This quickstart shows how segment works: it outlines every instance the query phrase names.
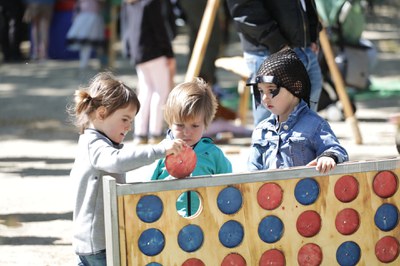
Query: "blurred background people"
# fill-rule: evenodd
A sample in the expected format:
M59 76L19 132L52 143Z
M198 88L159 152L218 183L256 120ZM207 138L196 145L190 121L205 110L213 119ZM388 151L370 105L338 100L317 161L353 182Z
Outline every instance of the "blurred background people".
M316 112L322 88L322 79L321 70L318 61L318 53L319 49L318 42L319 32L321 28L316 7L314 0L281 0L277 1L257 0L227 0L228 7L239 35L242 45L244 58L247 64L252 77L254 76L262 62L271 54L288 47L294 50L305 66L308 72L311 82L310 108ZM264 119L271 113L260 104L260 98L257 90L253 90L253 116L255 126Z
M18 62L24 59L20 47L21 41L22 43L24 29L22 21L24 10L25 9L22 0L0 0L0 44L4 62Z
M54 6L56 0L25 0L27 5L23 19L26 23L30 23L31 31L31 60L37 60L42 61L48 59L49 29L53 14Z
M143 144L147 143L154 144L162 140L165 136L163 112L163 108L173 84L173 76L175 75L176 67L175 57L172 46L172 37L168 28L174 25L165 24L166 18L165 8L164 4L169 4L169 1L155 0L126 0L122 3L121 10L121 34L123 54L129 57L132 64L136 69L138 80L138 97L142 106L135 119L134 132L134 142L137 144Z
M68 32L66 38L69 50L78 50L80 61L79 67L80 73L84 73L87 68L93 51L97 52L98 57L101 49L104 49L105 43L105 31L104 20L102 11L105 0L77 0L75 8L75 13L71 27Z

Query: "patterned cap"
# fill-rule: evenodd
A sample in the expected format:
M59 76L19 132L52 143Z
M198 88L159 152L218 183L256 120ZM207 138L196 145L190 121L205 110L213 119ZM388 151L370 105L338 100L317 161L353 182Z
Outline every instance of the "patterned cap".
M297 56L293 50L288 48L289 49L282 50L271 55L264 61L257 72L257 77L266 76L270 76L274 77L274 82L277 86L286 88L290 93L299 98L304 100L309 105L309 100L311 85L309 77L306 69L301 60Z

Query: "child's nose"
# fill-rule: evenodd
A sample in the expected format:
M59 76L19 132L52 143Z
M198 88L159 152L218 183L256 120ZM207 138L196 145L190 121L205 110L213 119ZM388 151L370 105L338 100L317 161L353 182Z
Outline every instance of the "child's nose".
M190 129L186 128L184 128L183 132L185 136L190 134Z

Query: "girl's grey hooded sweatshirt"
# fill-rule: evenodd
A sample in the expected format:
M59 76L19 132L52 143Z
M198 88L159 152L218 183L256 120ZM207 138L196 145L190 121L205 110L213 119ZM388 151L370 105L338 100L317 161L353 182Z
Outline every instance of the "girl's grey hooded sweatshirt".
M73 244L76 254L83 255L95 254L101 251L105 250L105 236L104 213L102 177L107 175L115 178L118 183L126 183L126 172L154 162L156 160L165 156L165 149L163 145L136 147L114 143L102 133L92 129L86 129L79 138L77 155L72 169L69 176L73 179L74 189L74 200L75 202L73 214Z

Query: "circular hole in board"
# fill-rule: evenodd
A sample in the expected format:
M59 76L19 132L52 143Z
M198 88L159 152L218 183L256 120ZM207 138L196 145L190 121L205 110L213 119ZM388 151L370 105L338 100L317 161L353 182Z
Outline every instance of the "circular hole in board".
M202 200L198 192L193 190L189 190L191 191L186 191L180 194L177 199L176 204L176 208L177 212L181 217L188 218L193 218L199 215L202 209Z

